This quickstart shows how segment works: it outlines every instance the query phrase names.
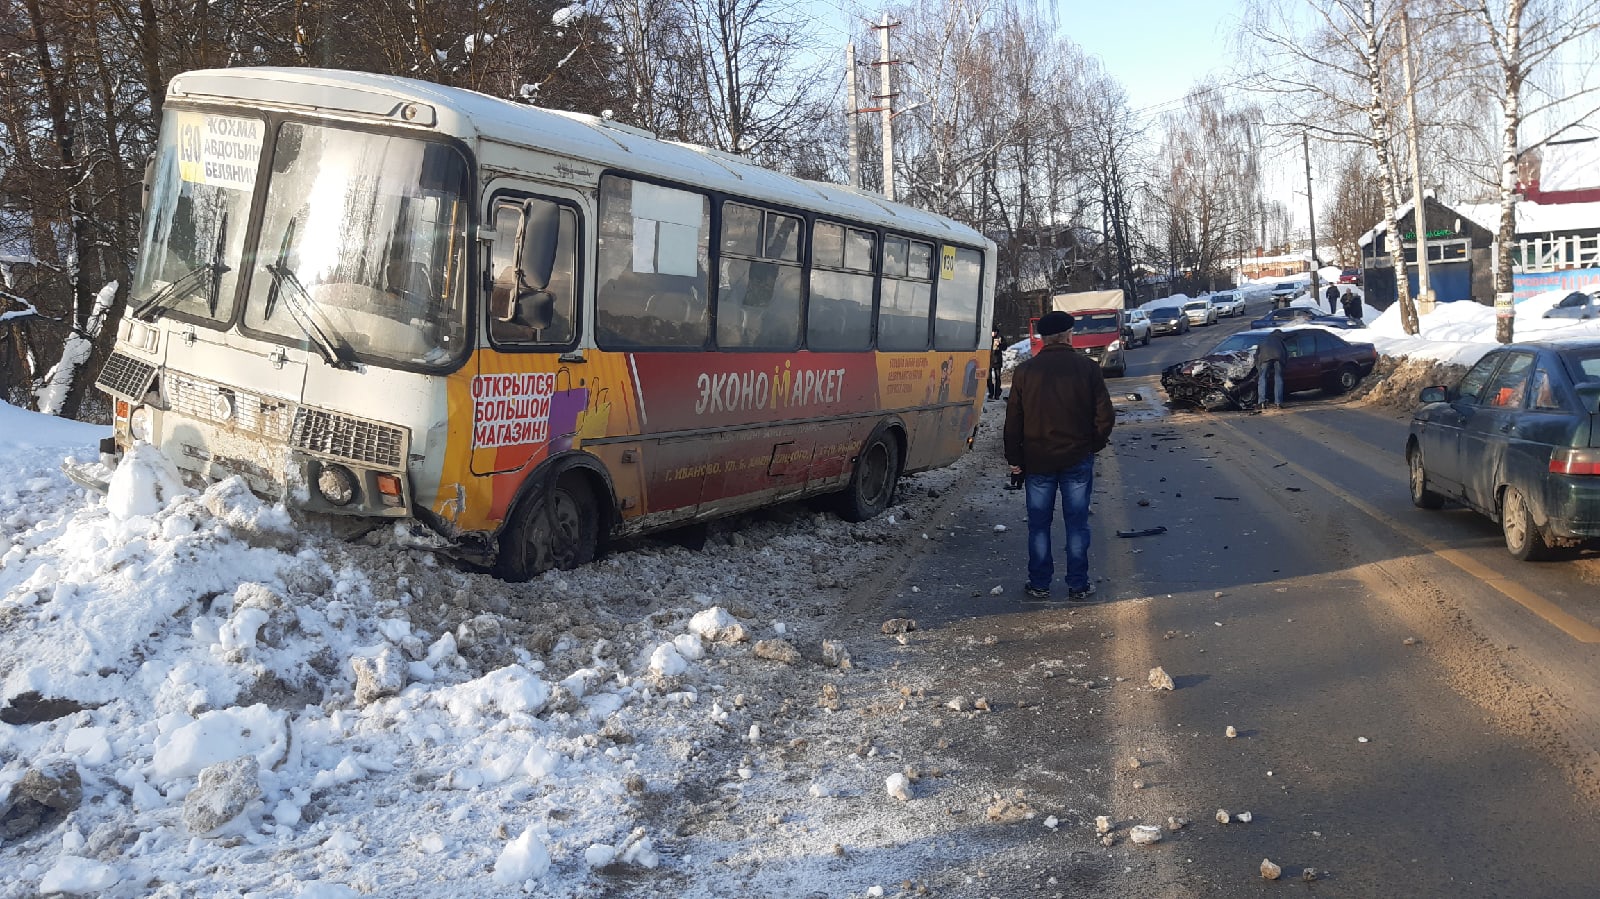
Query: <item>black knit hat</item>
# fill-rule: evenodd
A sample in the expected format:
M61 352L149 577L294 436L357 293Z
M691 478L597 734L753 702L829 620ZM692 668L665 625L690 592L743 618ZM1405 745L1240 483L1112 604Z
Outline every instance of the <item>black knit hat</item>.
M1070 331L1074 324L1074 318L1068 313L1061 311L1052 311L1047 313L1039 319L1036 325L1036 331L1040 337L1050 336Z

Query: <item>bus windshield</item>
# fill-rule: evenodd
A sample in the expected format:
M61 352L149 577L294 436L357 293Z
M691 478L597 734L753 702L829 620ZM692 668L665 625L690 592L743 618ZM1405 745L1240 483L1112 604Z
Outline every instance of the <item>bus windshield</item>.
M464 284L468 175L465 159L447 144L296 122L283 122L273 148L265 209L244 318L245 329L319 349L331 363L353 356L427 367L444 366L464 352L466 327Z
M234 289L239 275L264 124L260 119L172 110L164 118L150 174L151 190L144 216L141 239L142 250L132 284L130 310L136 316L151 318L163 310L222 323L232 318Z

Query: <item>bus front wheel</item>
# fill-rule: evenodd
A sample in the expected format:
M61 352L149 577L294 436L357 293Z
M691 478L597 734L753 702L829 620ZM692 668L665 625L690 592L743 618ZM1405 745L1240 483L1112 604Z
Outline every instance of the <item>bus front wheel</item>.
M573 569L592 561L597 554L599 533L599 513L593 492L579 475L568 474L558 478L548 489L530 496L519 506L517 517L501 538L496 568L496 574L508 581L522 582L551 569Z
M846 521L859 522L873 518L891 506L900 468L900 463L897 442L887 431L879 431L871 437L856 460L848 487L840 497L839 513Z

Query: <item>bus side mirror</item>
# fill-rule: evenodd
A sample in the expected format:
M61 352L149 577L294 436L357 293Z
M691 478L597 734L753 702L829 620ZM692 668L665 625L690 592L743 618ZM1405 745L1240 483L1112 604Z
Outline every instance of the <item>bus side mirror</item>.
M490 302L490 312L495 320L541 330L551 327L554 318L555 298L548 290L536 290L518 286L518 277L515 268L506 267L494 278Z
M555 299L548 289L555 263L560 227L560 209L556 204L540 200L529 200L522 209L515 246L517 250L516 265L497 272L492 287L490 301L490 313L497 320L537 329L549 328L553 320Z

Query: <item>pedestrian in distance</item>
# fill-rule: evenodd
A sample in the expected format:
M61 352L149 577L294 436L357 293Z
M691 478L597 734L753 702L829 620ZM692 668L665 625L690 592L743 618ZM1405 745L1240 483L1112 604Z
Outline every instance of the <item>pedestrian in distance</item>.
M1362 305L1361 298L1356 295L1354 291L1347 291L1343 297L1343 307L1345 315L1357 322L1362 322Z
M1340 298L1340 291L1336 284L1330 282L1325 295L1329 305L1329 314L1337 314Z
M1072 315L1054 310L1039 319L1036 328L1044 343L1040 353L1014 369L1004 425L1004 454L1013 476L1023 475L1028 525L1028 577L1025 589L1025 601L1048 601L1055 570L1052 547L1052 524L1059 494L1066 533L1066 584L1069 601L1088 601L1095 590L1089 575L1088 551L1090 546L1089 511L1096 454L1108 444L1116 417L1100 365L1071 347Z
M992 330L991 345L991 357L988 378L988 399L1000 399L1002 395L1002 374L1004 355L1004 343L1000 332L997 328Z
M1257 386L1257 411L1266 408L1268 401L1268 388L1270 380L1274 389L1271 395L1275 408L1282 409L1284 400L1283 361L1287 356L1287 349L1283 339L1281 329L1274 329L1256 346Z

